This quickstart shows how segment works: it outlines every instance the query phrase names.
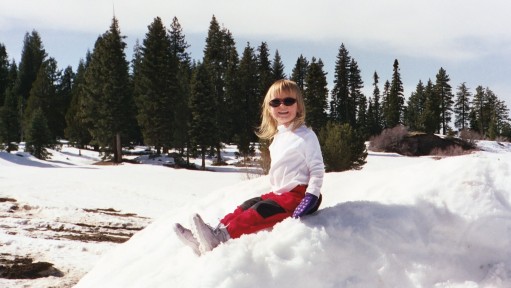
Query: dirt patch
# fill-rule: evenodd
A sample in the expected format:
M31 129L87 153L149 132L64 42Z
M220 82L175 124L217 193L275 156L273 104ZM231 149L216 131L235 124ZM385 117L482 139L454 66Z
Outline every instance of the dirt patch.
M17 202L17 200L12 198L8 198L0 197L0 202Z
M33 262L33 259L26 257L14 257L5 253L0 256L0 278L11 279L34 279L52 276L57 277L61 277L65 275L62 272L54 267L52 263L44 262Z
M104 209L99 208L97 209L82 209L85 211L91 213L100 213L112 216L125 217L135 217L144 219L148 219L146 217L138 216L137 214L133 213L120 213L120 211L112 208Z
M59 263L51 256L54 251L61 251L62 248L69 249L72 255L91 254L88 247L110 247L128 241L136 232L141 230L151 222L150 218L112 208L85 209L81 208L59 209L55 207L40 207L21 202L3 195L0 199L0 228L5 235L13 235L12 240L0 243L0 278L10 279L26 287L42 287L30 283L41 281L49 283L48 287L63 288L73 287L83 275L83 271L73 269L72 265ZM16 239L35 238L43 242L47 240L60 244L50 246L47 251L36 251L37 247L29 248L31 252L11 252L23 248L23 244ZM7 246L12 245L11 250L3 250L3 245ZM1 254L8 251L12 254ZM107 248L97 248L102 251ZM84 244L76 245L79 241ZM45 262L51 260L53 263Z

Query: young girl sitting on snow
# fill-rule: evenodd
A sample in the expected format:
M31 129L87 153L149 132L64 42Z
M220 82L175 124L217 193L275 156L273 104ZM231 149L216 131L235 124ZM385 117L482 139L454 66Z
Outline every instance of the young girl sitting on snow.
M183 243L189 246L199 255L211 250L220 244L232 238L238 238L242 235L256 232L273 226L277 223L291 216L297 218L317 210L321 201L320 189L322 185L324 173L324 165L319 143L316 134L310 129L305 126L305 113L304 100L299 88L295 82L288 80L278 80L269 89L265 97L262 107L262 122L257 135L263 139L273 140L269 147L271 160L269 175L272 192L247 200L232 212L224 217L216 228L207 225L197 213L192 217L192 230L184 228L180 223L175 224L174 230Z

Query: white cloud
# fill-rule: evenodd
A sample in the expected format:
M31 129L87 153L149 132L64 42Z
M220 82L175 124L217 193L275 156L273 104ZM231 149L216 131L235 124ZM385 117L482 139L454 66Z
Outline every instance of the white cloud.
M475 57L483 51L462 45L465 38L482 42L511 37L508 32L508 11L511 11L511 2L496 0L483 1L473 0L437 0L423 1L391 0L383 1L361 0L277 1L267 0L253 1L231 0L209 1L196 0L180 1L151 0L147 1L126 0L120 1L85 0L66 1L52 0L42 1L34 0L4 2L0 18L0 23L4 24L15 18L37 29L43 27L53 29L74 30L85 32L101 33L108 29L114 10L123 32L143 35L154 18L159 15L168 25L174 16L178 18L185 32L194 33L207 31L212 15L215 14L219 22L232 31L235 37L258 36L275 37L316 41L337 39L357 45L370 45L377 49L381 46L409 55L420 53L430 57L465 60ZM2 29L9 29L9 25L1 25Z

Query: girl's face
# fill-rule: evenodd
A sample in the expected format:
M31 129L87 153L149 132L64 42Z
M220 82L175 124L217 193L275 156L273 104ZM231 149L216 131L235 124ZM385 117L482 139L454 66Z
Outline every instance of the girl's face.
M297 108L296 97L293 95L289 95L282 93L278 95L270 100L270 105L269 105L271 116L277 121L278 125L283 125L287 127L291 124L296 117L297 113Z

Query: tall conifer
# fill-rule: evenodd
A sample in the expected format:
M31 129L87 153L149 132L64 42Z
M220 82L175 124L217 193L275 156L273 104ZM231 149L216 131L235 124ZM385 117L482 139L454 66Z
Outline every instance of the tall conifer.
M213 15L208 31L204 53L203 63L209 71L209 74L212 79L213 89L210 96L215 98L214 102L216 106L214 107L216 123L215 127L220 130L215 131L214 137L216 137L215 144L213 145L216 149L217 155L217 162L221 162L221 142L227 138L225 134L227 122L225 118L228 113L227 112L225 94L225 74L227 73L228 59L228 53L229 49L226 49L228 45L232 45L232 43L225 43L230 33L225 27L222 30L215 16Z
M349 116L353 111L349 110L353 109L353 105L350 105L350 68L351 58L348 51L342 43L341 43L336 60L334 74L334 86L331 92L331 118L339 123L347 123L351 124Z
M273 77L269 50L268 46L266 42L262 42L260 46L257 48L258 54L257 52L258 76L259 87L259 98L262 102L262 100L268 89L274 81L274 77Z
M372 99L369 100L368 114L368 118L369 130L370 135L379 135L383 129L382 110L382 106L380 98L381 98L379 87L378 85L379 81L379 77L376 71L373 74L373 90Z
M182 151L189 145L188 132L191 119L189 106L190 88L190 83L192 75L192 68L191 57L188 51L189 45L187 41L177 17L174 17L170 28L169 34L171 46L171 52L178 61L179 68L177 73L178 93L174 101L173 110L174 119L173 120L174 125L173 130L173 142L175 147Z
M9 84L9 66L8 55L5 47L1 42L0 45L0 107L4 105L5 94Z
M297 83L297 84L302 92L303 91L305 87L305 79L309 63L307 59L302 55L300 55L296 62L294 67L292 71L291 80Z
M76 144L79 148L83 148L93 139L90 133L91 123L86 122L86 115L84 109L82 107L85 95L85 74L86 68L90 59L90 53L87 53L86 62L82 58L79 63L71 91L71 101L65 117L66 121L65 136L70 142Z
M307 115L306 120L308 125L310 125L316 133L319 133L322 127L326 125L327 121L328 95L328 85L326 77L327 72L324 72L324 66L321 59L317 60L313 57L307 71L305 81L304 98Z
M97 39L91 59L85 74L85 98L83 102L87 117L87 121L91 124L91 133L95 143L101 147L105 153L104 157L108 158L108 152L113 150L114 154L114 161L118 162L122 161L122 149L121 135L127 136L129 132L130 127L136 127L136 122L134 116L134 104L129 74L129 68L124 51L126 44L123 40L117 20L114 16L109 30Z
M405 120L405 124L407 125L409 130L416 131L424 131L424 114L426 102L426 98L425 89L424 85L420 79L416 87L416 89L411 95L408 100L407 104L407 108L406 112L404 116Z
M20 119L23 119L23 114L29 97L33 82L35 81L38 72L43 62L46 60L47 54L43 46L42 41L37 31L33 30L30 34L26 32L23 44L21 59L13 92L19 97L18 103L19 107ZM23 131L21 130L21 136L23 139Z
M439 95L435 98L438 98L440 102L441 116L441 121L442 132L445 136L449 128L449 124L451 120L452 107L453 103L453 98L452 89L449 83L450 79L446 72L444 68L440 68L440 69L436 76L436 81L434 91Z
M141 129L145 143L155 147L159 154L162 148L168 148L172 145L173 125L175 123L174 114L175 109L174 107L176 99L179 97L179 86L177 80L177 75L179 68L179 64L176 55L172 53L170 39L166 29L160 18L156 17L152 23L148 26L148 31L143 41L143 44L140 49L140 58L136 67L136 72L134 80L134 96L138 111L137 119Z
M286 77L286 73L285 75L284 68L285 68L278 50L276 50L272 63L272 68L271 70L273 78L273 82L281 79L285 79Z
M463 130L468 127L469 116L470 112L470 103L471 93L467 87L465 82L461 83L457 89L456 98L454 104L455 121L454 123L456 128Z
M396 126L401 123L401 119L404 106L404 92L403 85L400 74L399 69L399 63L396 58L393 65L393 72L392 79L388 96L387 101L387 105L386 116L385 114L387 128L392 128Z
M241 123L240 129L237 134L238 136L238 149L243 155L247 155L250 151L250 143L257 141L254 131L259 124L259 119L261 103L262 99L260 95L261 91L261 87L258 81L258 61L253 48L247 43L240 61L238 74L239 76L239 89L237 105L236 105L238 113L237 121Z
M216 111L215 112L216 104L216 98L210 96L214 90L214 85L209 74L210 69L206 69L205 64L201 63L198 63L191 80L190 108L192 116L192 120L190 124L190 135L193 144L199 146L202 160L201 168L205 171L205 159L208 147L214 146L217 142L215 134L217 130Z

